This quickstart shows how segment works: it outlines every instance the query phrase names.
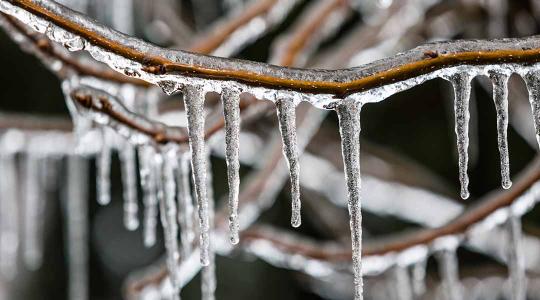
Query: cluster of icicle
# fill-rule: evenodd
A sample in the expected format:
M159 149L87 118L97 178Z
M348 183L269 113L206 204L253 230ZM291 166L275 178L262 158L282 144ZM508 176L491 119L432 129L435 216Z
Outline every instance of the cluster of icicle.
M17 273L17 258L20 251L26 268L34 270L41 266L43 258L43 227L45 220L45 202L42 198L54 192L58 170L59 159L66 154L66 146L73 146L70 135L60 132L28 132L14 129L10 129L0 134L0 170L2 170L2 178L0 182L0 273L7 278L13 278Z
M47 208L48 199L54 199L62 175L66 177L65 189L61 190L65 217L66 237L66 253L69 259L70 299L86 299L87 291L87 225L87 200L86 189L88 185L85 159L77 155L73 155L72 150L75 144L71 134L58 131L26 131L15 129L8 129L0 134L0 168L2 175L0 182L0 273L4 278L13 279L18 273L18 259L20 255L27 270L39 269L43 262L45 236L47 220L51 212ZM61 171L63 157L67 157L67 169L64 175ZM96 151L95 146L90 151Z
M205 117L204 106L205 95L209 92L221 93L224 111L226 142L226 160L228 168L230 221L230 239L233 244L238 242L238 231L239 227L237 215L239 183L239 99L241 93L250 93L260 99L268 99L275 102L283 140L283 150L290 169L292 204L292 225L296 227L300 225L299 167L296 140L295 107L304 99L322 108L334 109L339 117L342 150L348 193L348 207L350 216L355 292L355 299L363 299L361 251L360 170L359 155L360 113L362 104L381 101L396 93L435 78L443 78L451 82L454 88L456 130L459 159L459 177L461 184L461 197L469 198L467 169L468 161L468 144L469 98L472 78L479 75L487 75L492 79L497 116L502 182L504 188L510 188L508 153L506 134L508 121L507 100L507 81L510 74L517 73L525 79L529 92L537 136L540 131L540 72L537 65L521 65L515 64L451 67L352 95L343 100L336 100L328 95L313 95L290 91L248 86L237 82L212 80L169 74L157 75L144 72L142 65L106 51L79 37L4 1L0 1L0 10L14 16L72 51L86 50L96 59L125 74L138 74L140 78L159 85L167 95L179 92L183 94L187 117L189 141L189 151L174 145L157 146L151 143L150 138L110 119L104 115L91 112L85 112L94 122L113 127L118 134L126 139L127 143L119 149L122 162L125 208L125 224L128 229L136 229L139 224L137 217L135 152L139 157L141 183L144 191L145 217L144 222L145 244L150 245L155 242L156 204L160 207L172 285L178 290L182 283L178 280L176 268L179 262L180 248L177 239L179 223L182 228L194 228L190 233L199 231L200 264L207 266L211 263L210 237L212 206L209 200L208 156L204 136ZM440 257L444 281L448 282L451 299L459 299L458 290L453 286L457 272L455 265L455 248L459 245L454 238L445 238L445 242L437 243L442 245ZM110 200L108 175L109 171L110 150L106 140L98 157L98 174L99 202L105 204ZM198 216L198 227L191 225L191 206L188 160L190 161ZM116 99L115 93L82 86L84 90L95 95L104 95L111 99ZM181 236L182 252L192 248L191 236ZM115 109L126 110L129 104L116 101ZM109 133L104 133L104 139L108 139Z

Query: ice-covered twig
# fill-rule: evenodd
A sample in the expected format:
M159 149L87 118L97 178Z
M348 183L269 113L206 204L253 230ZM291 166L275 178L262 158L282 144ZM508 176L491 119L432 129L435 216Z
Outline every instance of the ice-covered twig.
M19 34L26 41L28 45L34 47L31 51L36 52L37 56L43 56L61 62L62 66L70 69L83 76L89 76L103 79L109 81L121 83L129 83L147 87L151 85L143 81L126 76L104 67L98 68L87 63L84 63L73 56L60 49L55 45L44 35L33 31L17 20L13 17L0 12L0 24L4 29L13 34ZM65 77L65 73L62 69L58 69L55 73L61 78Z
M127 109L116 97L89 87L84 87L73 90L70 97L79 105L92 112L98 113L108 117L117 123L126 126L134 131L144 135L151 139L157 144L176 143L180 144L188 142L188 138L185 128L168 126L162 123L148 119ZM220 130L224 125L224 120L221 118L206 128L205 134L205 138L208 138ZM239 108L242 110L249 106L251 101L241 101Z

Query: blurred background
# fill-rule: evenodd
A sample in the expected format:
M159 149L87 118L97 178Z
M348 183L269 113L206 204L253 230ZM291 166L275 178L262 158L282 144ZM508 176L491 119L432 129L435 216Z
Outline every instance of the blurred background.
M355 1L303 0L63 0L62 3L122 32L161 46L215 55L296 67L336 69L356 66L396 54L424 43L442 40L523 37L537 34L540 22L540 2L535 0L359 0ZM63 77L55 73L51 61L41 59L19 39L14 40L13 27L4 21L0 36L0 118L2 163L0 170L0 211L0 239L5 249L18 242L18 253L8 257L14 268L0 276L0 299L69 299L69 261L69 223L69 198L68 154L74 148L69 111L61 87ZM497 145L497 125L490 80L483 77L473 79L470 107L470 199L463 201L459 196L458 166L454 128L452 84L441 79L432 80L379 103L364 105L362 112L361 149L362 153L364 245L402 236L417 229L443 226L491 192L500 189L500 163ZM266 167L271 159L283 164L281 150L276 114L271 103L262 100L254 119L242 124L241 169L243 184L252 180L274 180L275 187L266 189L256 196L271 199L260 210L251 232L266 232L278 238L302 241L307 238L317 250L328 244L350 248L350 235L336 113L324 114L304 103L297 110L300 135L311 137L301 158L302 226L294 230L290 225L290 191L287 172ZM97 204L95 154L99 149L83 158L87 195L79 192L87 224L87 236L81 243L88 253L87 282L87 299L118 299L139 297L126 292L133 281L149 271L148 267L163 268L165 250L160 225L154 247L144 247L141 226L132 232L124 227L122 168L117 152L113 151L111 166L111 203L105 206ZM242 242L234 250L218 251L216 299L351 299L353 289L351 273L340 267L320 277L295 265L295 257L281 258L269 253L269 258ZM510 299L505 258L508 243L504 232L461 241L458 251L460 281L468 299ZM509 81L509 120L508 137L512 179L532 163L538 149L526 88L521 78L514 74ZM530 300L540 298L540 223L538 208L533 208L521 219ZM409 299L400 294L398 270L390 266L365 277L365 299ZM213 183L217 209L225 205L228 190L222 136L220 131L211 142ZM182 95L167 96L159 91L152 118L170 125L182 125ZM415 294L417 299L443 299L437 261L431 256L427 261L425 287ZM23 256L26 226L37 226L42 256L39 267L28 267ZM182 289L182 299L201 299L199 274ZM58 47L59 51L85 64L104 70L85 53L69 53ZM29 193L36 193L40 208L34 215L26 209ZM37 152L40 162L36 169L30 169L25 161ZM38 190L28 191L33 172L38 172ZM9 225L17 223L18 237L8 239ZM139 216L143 217L142 189L138 186ZM210 111L221 111L221 104L207 101ZM12 169L6 167L7 153L11 155ZM305 127L301 125L307 116L315 117ZM309 265L299 255L296 264ZM261 174L265 169L278 177ZM46 137L59 133L63 138ZM150 97L146 90L140 97Z

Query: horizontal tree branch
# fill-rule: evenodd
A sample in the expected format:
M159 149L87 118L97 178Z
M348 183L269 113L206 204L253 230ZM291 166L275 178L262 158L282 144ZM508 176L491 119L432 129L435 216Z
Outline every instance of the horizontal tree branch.
M343 97L358 92L411 78L441 69L459 65L476 65L514 63L530 64L540 61L540 39L536 37L517 39L506 39L487 41L455 41L427 44L393 57L355 68L331 71L298 69L279 67L266 64L247 61L206 56L178 50L163 49L112 30L96 23L85 16L49 0L1 0L23 9L68 31L107 51L143 65L143 70L150 75L176 74L189 77L235 81L249 86L291 90L305 93L324 94L331 94L337 97Z

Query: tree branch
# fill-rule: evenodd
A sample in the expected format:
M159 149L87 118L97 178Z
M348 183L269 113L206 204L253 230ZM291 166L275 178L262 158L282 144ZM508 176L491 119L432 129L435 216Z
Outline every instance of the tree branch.
M304 93L329 94L342 98L355 93L382 86L454 66L518 63L530 64L540 61L540 38L536 37L517 39L506 39L487 41L455 41L426 44L389 59L380 60L357 68L331 71L284 68L260 63L205 56L177 50L170 50L157 47L142 41L111 30L94 22L87 17L51 1L45 0L36 1L24 0L3 0L5 10L10 10L6 6L13 5L54 24L86 40L97 47L142 65L146 76L170 74L216 80L235 81L249 86L276 89L285 89Z
M401 235L389 241L384 241L373 244L367 244L363 251L363 256L371 256L382 255L393 252L399 252L417 245L426 245L441 237L446 236L463 234L472 226L483 220L498 209L509 206L537 182L540 178L540 159L538 156L518 177L511 189L495 191L485 196L475 207L468 210L463 214L444 226L437 228L420 230L410 233L405 236ZM289 243L285 240L282 240L257 229L243 231L241 242L248 243L253 240L262 239L273 243L278 247L292 253L296 253L313 258L331 261L349 261L351 258L351 251L348 246L344 246L340 249L336 249L332 246L332 251L327 251L325 247L313 246L309 246L296 243Z

